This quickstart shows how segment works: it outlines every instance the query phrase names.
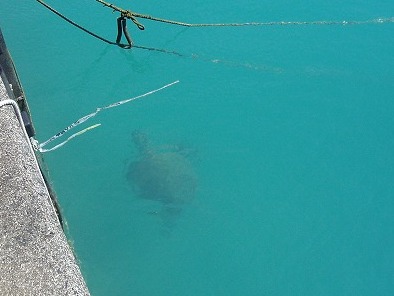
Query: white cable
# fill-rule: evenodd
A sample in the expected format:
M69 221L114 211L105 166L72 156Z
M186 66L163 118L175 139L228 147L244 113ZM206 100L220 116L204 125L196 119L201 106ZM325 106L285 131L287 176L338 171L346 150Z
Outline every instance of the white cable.
M64 135L65 133L95 116L101 111L107 109L120 106L121 105L152 94L159 91L171 86L179 82L179 79L173 82L165 85L159 88L138 96L124 100L102 107L97 108L95 112L89 114L84 116L71 124L61 131L47 140L38 145L38 150L42 152L53 151L55 147L57 148L63 145L74 137L79 135L89 130L98 126L99 125L95 125L75 134L71 136L65 141L61 143L53 148L49 149L43 149L43 147L58 138Z

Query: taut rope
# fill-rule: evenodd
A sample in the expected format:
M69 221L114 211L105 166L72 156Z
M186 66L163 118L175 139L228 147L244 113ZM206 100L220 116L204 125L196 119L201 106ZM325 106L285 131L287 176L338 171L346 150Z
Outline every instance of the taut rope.
M121 13L125 17L131 20L136 24L139 29L144 30L144 26L135 18L142 18L150 20L176 25L188 27L219 27L242 26L272 26L295 25L351 25L370 24L377 23L375 24L386 23L394 23L394 17L388 18L381 18L362 21L289 21L267 22L255 22L233 23L189 23L171 20L150 16L151 15L142 14L123 9L105 1L101 0L95 0L103 5Z

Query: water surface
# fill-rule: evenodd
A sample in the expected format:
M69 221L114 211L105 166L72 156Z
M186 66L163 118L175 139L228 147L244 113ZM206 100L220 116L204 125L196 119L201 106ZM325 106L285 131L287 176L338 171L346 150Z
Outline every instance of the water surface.
M185 57L140 49L126 50L102 43L69 25L34 1L8 1L1 6L0 24L20 75L33 115L39 141L43 141L84 115L111 103L138 95L179 79L180 83L159 93L101 113L80 128L98 123L102 125L45 156L83 273L93 295L393 295L394 237L393 205L394 185L394 104L393 100L394 50L393 24L283 26L214 28L185 28L141 20L146 28L144 32L128 24L136 44L175 51ZM173 1L162 3L116 1L118 6L160 17L190 22L306 21L323 20L363 20L394 16L394 4L390 1L333 2L309 1L188 1ZM130 136L133 130L141 130L147 133L155 145L185 145L197 151L192 161L198 178L198 187L194 201L186 206L170 230L153 212L159 207L155 202L138 198L126 180L127 168L137 153ZM116 39L116 16L93 0L47 2L75 21L112 40Z

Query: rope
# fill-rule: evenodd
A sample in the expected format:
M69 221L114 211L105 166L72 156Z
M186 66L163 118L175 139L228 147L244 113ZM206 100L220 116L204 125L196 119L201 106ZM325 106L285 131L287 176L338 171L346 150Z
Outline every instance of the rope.
M394 17L373 19L364 21L312 21L308 22L304 21L295 21L291 22L287 21L273 22L259 22L211 24L191 24L158 18L147 15L132 12L115 6L102 0L95 0L98 2L102 3L103 5L121 13L120 22L118 17L117 23L118 27L118 33L116 41L115 43L94 33L71 20L63 15L47 4L42 0L35 0L51 11L72 25L78 28L92 36L110 45L116 45L124 49L136 48L144 50L153 51L185 58L194 59L199 59L208 62L225 64L231 66L242 67L254 70L264 71L271 70L265 66L261 66L218 59L214 59L206 58L196 54L186 54L171 50L137 45L133 44L125 25L124 18L129 18L137 25L139 29L143 30L144 28L135 17L139 17L155 21L188 27L240 26L274 26L297 25L349 25L372 24L394 23ZM123 32L129 44L121 44L120 41ZM280 69L271 69L275 72L280 72Z
M116 42L113 42L105 38L100 36L76 23L53 8L42 0L35 0L38 2L49 10L57 15L72 25L92 36L110 45L116 45L125 49L128 49L132 47L151 51L155 51L185 57L189 56L173 51L151 47L142 46L138 45L134 45L128 32L124 18L128 18L134 22L140 30L145 30L144 26L135 18L140 18L187 27L227 27L232 26L236 27L243 26L276 26L299 25L350 25L373 24L394 23L394 17L388 18L380 18L362 21L290 21L268 22L256 22L234 23L196 23L194 24L154 17L149 15L132 12L130 10L126 10L109 3L102 0L95 0L103 5L121 13L121 17L117 19L118 31ZM124 44L120 43L122 30L126 38L128 44Z
M298 25L352 25L371 24L394 23L394 17L388 18L381 18L362 21L290 21L268 22L255 22L233 23L189 23L177 21L154 17L149 15L137 13L118 7L110 3L106 2L102 0L95 0L107 7L111 8L115 11L119 12L124 16L130 19L137 25L139 29L143 30L144 29L143 25L138 22L135 18L142 18L150 20L176 25L188 27L227 27L250 26L275 26Z
M116 42L111 41L98 35L76 23L63 15L47 4L41 0L35 0L40 3L45 7L72 25L82 30L92 36L106 43L111 45L115 45L119 46L124 49L130 49L131 47L144 50L158 52L185 58L197 59L201 59L208 62L217 63L222 63L235 66L239 66L253 69L258 70L266 70L265 67L262 67L228 61L225 61L217 59L210 59L202 57L196 54L186 54L171 50L145 46L132 44L131 39L129 45L120 43L119 44L122 32L122 28L118 28L118 34ZM126 38L127 40L127 35L125 32Z
M44 2L45 1L39 0L35 0L51 11L69 23L74 26L78 28L92 36L106 43L113 45L117 45L117 44L96 34L91 31L90 31L79 25L70 19L66 17Z
M118 42L113 42L105 38L100 36L89 30L76 23L59 12L41 0L35 0L38 2L48 9L49 10L57 15L72 25L83 31L87 33L93 37L111 45L116 45L122 48L126 49L130 49L131 47L141 49L151 51L155 51L167 54L174 55L182 57L188 57L188 56L175 51L174 51L163 49L132 44L131 38L127 36L129 36L126 29L122 31L125 33L126 39L130 38L130 44L123 44ZM118 34L119 32L119 26L118 28ZM120 42L120 37L119 40Z
M35 168L38 173L40 181L41 181L41 185L45 187L47 195L52 199L51 205L54 212L58 218L62 228L63 228L63 221L56 201L51 194L50 189L42 172L40 164L38 162L37 157L34 151L34 138L29 138L29 136L24 125L23 119L18 105L14 100L9 99L5 99L0 101L0 108L7 105L11 105L18 120L24 137L27 143L30 154L32 157Z
M289 21L267 22L255 22L233 23L188 23L165 19L154 17L148 15L130 12L132 16L165 23L182 26L189 27L229 27L252 26L277 26L300 25L354 25L369 24L394 23L394 17L390 18L381 18L362 21L305 21ZM95 0L99 2L102 2L102 0Z
M38 145L38 150L41 152L46 152L54 150L62 146L66 143L73 138L82 134L87 131L97 127L101 124L96 124L74 134L67 139L63 142L50 149L43 149L46 145L57 139L61 137L65 134L70 130L76 127L85 122L96 115L103 110L113 108L135 100L152 94L156 92L160 91L173 85L179 82L179 80L170 83L165 85L161 87L138 96L113 103L109 105L103 107L99 107L93 112L80 118L47 140Z

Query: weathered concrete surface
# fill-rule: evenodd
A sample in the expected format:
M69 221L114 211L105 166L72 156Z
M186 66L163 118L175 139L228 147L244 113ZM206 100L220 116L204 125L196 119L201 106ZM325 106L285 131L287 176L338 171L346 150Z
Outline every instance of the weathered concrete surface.
M80 271L57 217L47 189L40 172L34 155L32 151L12 107L8 105L0 108L0 295L90 295ZM0 101L8 98L4 82L0 78Z

